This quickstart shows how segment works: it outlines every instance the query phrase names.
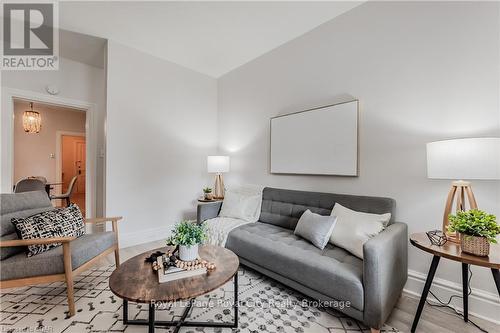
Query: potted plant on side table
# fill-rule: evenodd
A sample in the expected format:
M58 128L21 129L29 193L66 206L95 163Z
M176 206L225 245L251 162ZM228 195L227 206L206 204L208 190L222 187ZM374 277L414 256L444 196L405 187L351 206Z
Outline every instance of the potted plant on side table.
M203 189L204 195L204 199L207 200L213 200L213 198L212 189L208 187L207 187Z
M197 224L196 222L185 220L177 224L176 224L172 230L172 236L167 239L167 245L175 245L179 247L179 259L183 261L192 261L198 258L198 245L202 243L206 238L206 232L204 224Z
M489 256L490 243L497 243L496 237L500 232L500 225L496 223L496 216L477 209L473 209L468 211L458 211L456 215L449 214L449 219L450 223L447 229L451 232L456 232L460 233L461 239L461 248L463 252L479 256Z

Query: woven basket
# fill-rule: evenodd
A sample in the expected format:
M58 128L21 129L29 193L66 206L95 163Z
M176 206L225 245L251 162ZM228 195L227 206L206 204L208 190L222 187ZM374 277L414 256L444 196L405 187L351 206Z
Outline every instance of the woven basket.
M463 252L471 254L478 256L489 256L490 244L487 238L483 237L463 235L462 233L461 238L461 248Z

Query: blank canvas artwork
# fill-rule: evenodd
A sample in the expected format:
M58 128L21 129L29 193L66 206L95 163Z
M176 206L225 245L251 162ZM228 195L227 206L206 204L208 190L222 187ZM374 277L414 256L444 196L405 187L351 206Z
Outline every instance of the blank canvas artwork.
M276 117L271 119L271 173L292 174L309 174L328 175L357 176L358 172L358 100Z

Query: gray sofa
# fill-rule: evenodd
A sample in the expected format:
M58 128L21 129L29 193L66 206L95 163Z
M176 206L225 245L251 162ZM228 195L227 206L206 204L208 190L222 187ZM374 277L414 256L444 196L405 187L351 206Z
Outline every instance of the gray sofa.
M321 301L354 318L376 331L381 327L391 312L398 299L407 280L407 224L394 222L395 200L388 198L299 191L271 188L264 188L260 221L241 226L231 231L226 242L226 247L238 255L242 264L254 269L316 300ZM329 215L336 202L353 210L371 213L392 213L392 218L387 228L381 233L364 244L362 260L342 249L329 244L324 250L320 250L306 240L294 235L293 231L302 213L307 209L322 215ZM198 204L198 223L217 216L222 202Z

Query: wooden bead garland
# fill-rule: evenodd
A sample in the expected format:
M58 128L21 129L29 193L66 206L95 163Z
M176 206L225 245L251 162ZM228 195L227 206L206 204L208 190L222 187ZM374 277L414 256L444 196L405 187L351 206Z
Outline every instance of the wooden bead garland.
M175 263L176 267L187 270L194 270L202 268L206 268L208 272L209 271L212 271L216 269L215 263L212 263L205 260L199 259L195 259L197 260L187 262L187 261L176 260Z
M202 268L206 268L208 272L213 272L216 268L216 267L215 263L211 262L198 258L193 261L181 261L180 259L176 259L175 262L175 266L182 269L188 270L194 270ZM173 254L171 251L167 251L166 255L170 258ZM154 267L153 265L153 269L155 269Z

